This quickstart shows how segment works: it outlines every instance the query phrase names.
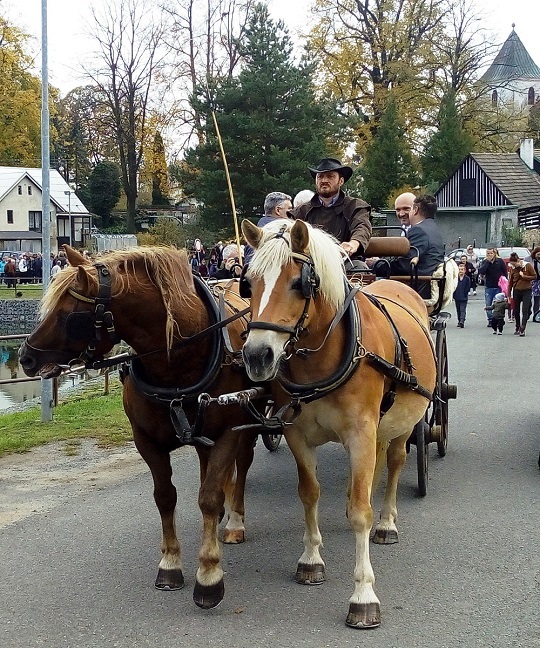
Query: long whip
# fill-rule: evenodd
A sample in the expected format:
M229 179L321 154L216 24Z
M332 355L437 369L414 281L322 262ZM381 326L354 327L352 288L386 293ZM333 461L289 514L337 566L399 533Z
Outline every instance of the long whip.
M229 192L234 222L236 242L238 251L238 258L242 261L242 254L240 240L238 223L236 210L234 197L232 187L228 166L226 157L217 121L216 116L214 111L212 111L212 116L218 140L220 150L223 161Z

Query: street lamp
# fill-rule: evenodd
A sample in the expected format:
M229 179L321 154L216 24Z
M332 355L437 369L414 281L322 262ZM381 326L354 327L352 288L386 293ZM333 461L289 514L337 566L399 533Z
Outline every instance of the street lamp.
M69 244L71 248L72 246L72 229L71 208L71 197L72 191L68 190L67 190L63 193L68 196L68 215L69 237Z

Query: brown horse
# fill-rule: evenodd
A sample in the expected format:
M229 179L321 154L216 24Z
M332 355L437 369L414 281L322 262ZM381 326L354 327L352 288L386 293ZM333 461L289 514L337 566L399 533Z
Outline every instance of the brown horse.
M381 543L397 542L397 494L398 478L406 458L406 443L415 425L422 419L431 399L436 381L436 366L425 303L415 292L403 284L386 280L376 282L363 291L356 291L345 281L340 247L327 234L300 221L279 220L260 229L246 220L242 225L244 236L256 252L246 271L240 291L251 292L252 319L243 352L248 375L255 381L273 380L274 400L282 415L287 442L297 462L300 495L305 511L304 551L298 562L295 580L305 584L319 584L325 579L325 565L319 551L322 541L318 523L319 484L316 475L316 447L329 441L340 442L347 450L350 464L347 515L356 537L355 587L349 602L347 625L357 628L370 628L380 625L380 603L373 589L374 575L369 556L369 537L373 522L371 495L386 461L388 468L388 482L379 522L375 526L374 541Z
M238 404L219 405L216 397L250 387L240 359L241 335L246 321L239 317L223 330L218 321L245 308L246 304L225 281L212 290L222 294L223 318L208 288L191 274L186 252L167 248L141 248L110 253L94 264L67 246L69 265L54 278L42 300L39 324L20 349L20 361L27 375L48 378L58 375L62 368L80 357L89 365L105 356L117 341L124 340L138 356L131 361L123 382L123 404L132 427L136 447L150 468L154 484L154 497L162 522L162 556L155 584L157 588L171 590L181 588L184 582L181 549L175 528L176 490L172 482L170 452L185 444L194 443L200 460L200 479L199 504L203 517L203 537L194 593L195 604L204 608L215 607L222 599L224 591L218 528L226 494L230 510L223 540L230 543L244 542L244 490L246 475L253 458L254 437L252 433L238 433L230 428L252 420Z

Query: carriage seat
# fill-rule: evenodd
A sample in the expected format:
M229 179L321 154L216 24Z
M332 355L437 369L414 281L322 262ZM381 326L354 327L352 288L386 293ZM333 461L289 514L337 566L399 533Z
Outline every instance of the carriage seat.
M369 242L364 254L365 258L376 257L393 257L406 256L410 250L410 242L405 236L401 237L383 236L385 237L372 237Z

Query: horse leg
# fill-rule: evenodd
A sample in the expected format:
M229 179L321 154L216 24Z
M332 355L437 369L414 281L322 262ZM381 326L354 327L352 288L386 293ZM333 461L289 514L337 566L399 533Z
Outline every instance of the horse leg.
M177 500L177 492L172 482L172 471L169 451L160 451L134 431L135 444L142 457L149 467L151 472L154 484L154 499L161 517L162 529L162 542L161 546L162 558L159 564L157 576L155 582L155 587L161 590L174 590L181 589L184 584L181 555L181 547L177 536L175 522L175 511Z
M236 479L231 480L231 484L232 488L226 489L226 500L228 504L229 517L223 533L223 542L227 544L236 544L245 542L245 528L244 524L245 510L245 489L248 471L253 461L254 455L254 445L255 437L252 437L246 433L242 433L244 436L240 439L238 453L236 460Z
M380 602L375 593L373 588L375 580L374 573L371 565L369 551L369 538L373 520L373 514L370 502L376 452L374 439L372 451L356 444L348 447L351 464L351 490L348 505L348 518L356 538L356 561L354 573L355 587L353 594L349 600L349 609L346 621L347 625L355 628L364 629L373 628L380 625Z
M398 542L397 517L397 493L399 477L406 460L406 442L411 433L407 432L406 434L392 440L388 448L387 455L388 477L384 500L379 521L376 525L373 537L373 542L380 544L392 544Z
M218 538L218 527L225 499L224 487L233 469L237 446L237 433L231 433L223 435L211 450L205 478L199 490L199 505L203 518L203 537L199 555L199 566L197 570L193 598L196 605L204 609L214 608L222 601L224 594L223 570L221 564L221 548Z
M318 548L322 546L322 538L318 524L318 504L320 496L320 486L316 476L316 470L317 464L315 447L308 446L300 435L294 431L286 435L287 442L296 460L298 473L298 492L304 508L305 526L303 539L304 551L298 561L295 579L300 584L317 585L325 582L325 565Z

